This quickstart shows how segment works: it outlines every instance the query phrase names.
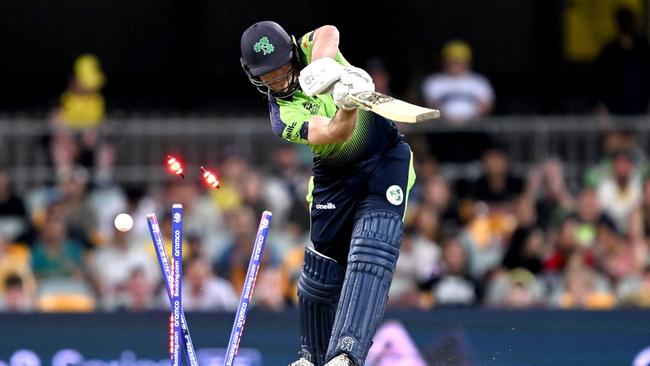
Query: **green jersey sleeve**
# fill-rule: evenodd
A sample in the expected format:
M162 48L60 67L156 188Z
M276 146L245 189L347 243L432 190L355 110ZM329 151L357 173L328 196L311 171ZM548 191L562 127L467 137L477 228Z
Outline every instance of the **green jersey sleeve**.
M273 132L284 139L295 143L308 144L308 126L311 115L309 111L302 106L296 103L287 103L279 99L269 98L269 110Z
M312 52L315 32L315 29L302 36L298 41L298 46L301 51L302 61L304 65L311 63ZM340 51L337 52L335 59L337 62L345 66L351 66L349 62L344 58Z

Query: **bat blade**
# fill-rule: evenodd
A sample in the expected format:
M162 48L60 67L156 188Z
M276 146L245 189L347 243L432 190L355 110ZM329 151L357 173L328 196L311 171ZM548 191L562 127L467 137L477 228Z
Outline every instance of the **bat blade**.
M433 119L440 118L440 113L438 110L426 108L409 103L378 92L363 92L348 96L360 107L371 111L396 122L409 123L418 123Z

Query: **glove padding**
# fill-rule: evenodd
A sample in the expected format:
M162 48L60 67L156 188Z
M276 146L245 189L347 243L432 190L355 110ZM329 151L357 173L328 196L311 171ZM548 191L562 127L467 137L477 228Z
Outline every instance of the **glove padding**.
M375 86L369 74L363 69L351 66L344 69L338 82L334 86L332 93L335 104L340 108L344 110L352 110L357 108L357 104L348 98L349 95L364 92L373 91L375 90Z
M314 61L301 70L299 78L300 85L304 93L309 96L324 94L331 92L333 86L339 79L344 69L344 66L338 63L333 59L328 57L324 57Z

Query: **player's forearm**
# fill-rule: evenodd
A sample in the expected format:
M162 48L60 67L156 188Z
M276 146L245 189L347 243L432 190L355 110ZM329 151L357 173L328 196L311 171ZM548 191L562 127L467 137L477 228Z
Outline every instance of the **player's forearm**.
M352 135L356 124L356 119L357 115L356 110L348 111L339 109L332 119L321 116L313 116L310 120L308 132L308 142L313 145L317 145L346 142Z
M313 61L324 57L335 58L338 51L339 41L339 30L335 27L330 25L326 25L319 28L315 31L311 60Z
M343 142L348 140L352 136L354 129L356 125L356 120L357 114L356 110L347 111L342 109L339 109L332 120L328 126L330 130L331 135L335 137L338 141L336 142Z

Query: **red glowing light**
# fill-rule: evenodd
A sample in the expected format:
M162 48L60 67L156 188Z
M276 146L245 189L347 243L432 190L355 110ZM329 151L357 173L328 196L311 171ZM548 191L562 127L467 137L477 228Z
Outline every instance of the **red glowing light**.
M201 171L203 172L202 176L204 181L209 185L214 188L220 189L219 183L220 185L220 183L216 175L207 170L203 167L200 167Z
M179 175L183 178L185 178L183 171L184 171L181 162L175 158L168 154L167 159L167 165L170 172Z

